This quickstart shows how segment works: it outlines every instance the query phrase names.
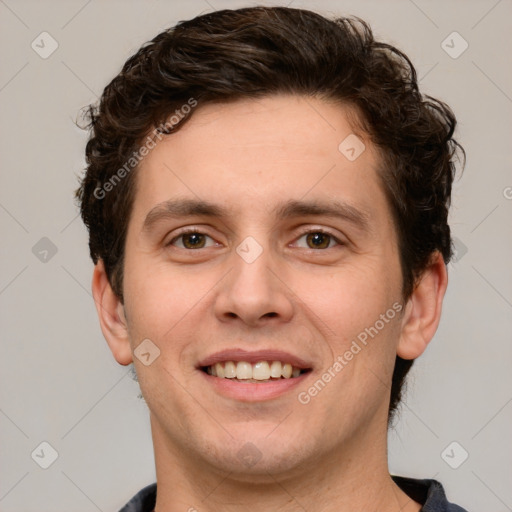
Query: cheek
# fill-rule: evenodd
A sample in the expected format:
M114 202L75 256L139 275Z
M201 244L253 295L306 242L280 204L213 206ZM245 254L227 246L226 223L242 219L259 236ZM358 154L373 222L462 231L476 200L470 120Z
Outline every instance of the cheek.
M197 295L203 294L204 280L201 286L199 279L190 278L185 272L173 271L171 272L168 265L154 263L147 261L137 266L135 261L126 263L125 284L126 305L131 314L131 328L148 337L163 338L175 324L189 312L197 301Z
M345 265L329 275L315 276L305 275L300 278L297 294L306 304L323 322L330 336L339 337L341 341L354 337L365 328L373 324L400 299L401 282L398 265L383 265L380 258L367 257L356 263Z
M212 310L212 293L223 274L208 271L198 272L197 269L170 268L169 264L158 262L151 263L147 262L143 265L126 265L125 293L126 301L125 305L128 316L128 327L133 351L143 339L149 339L156 344L160 351L158 361L160 366L186 379L193 370L192 361L196 355L197 340L206 340L210 334L211 318L205 315L205 309ZM145 372L147 367L139 365L138 371Z
M339 364L334 385L329 387L333 396L325 395L326 403L339 400L338 394L343 393L344 399L357 404L359 400L368 401L370 396L378 397L388 389L382 384L390 381L394 365L400 330L400 311L402 307L400 297L401 282L398 263L386 269L378 259L365 258L364 264L344 267L322 281L322 292L314 287L315 281L302 282L304 286L310 289L308 308L316 314L312 318L315 328L320 331L327 363L331 364L337 360Z

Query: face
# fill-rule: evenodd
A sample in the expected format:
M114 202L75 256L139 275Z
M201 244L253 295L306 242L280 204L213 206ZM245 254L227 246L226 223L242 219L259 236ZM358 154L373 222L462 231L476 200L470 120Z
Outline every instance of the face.
M199 107L187 124L154 147L138 169L136 194L127 234L124 279L124 312L132 352L145 340L145 359L133 358L141 389L150 410L154 439L161 450L221 472L235 471L242 476L297 471L329 455L348 455L373 448L368 440L385 439L390 384L401 327L401 276L396 232L378 174L379 157L369 140L355 135L344 106L292 95Z

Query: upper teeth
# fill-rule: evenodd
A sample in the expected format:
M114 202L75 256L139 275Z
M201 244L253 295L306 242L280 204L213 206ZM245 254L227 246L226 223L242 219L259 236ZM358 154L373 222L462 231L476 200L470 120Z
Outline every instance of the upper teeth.
M287 378L300 376L301 368L294 367L289 363L283 363L279 361L260 361L253 364L243 361L233 362L235 361L227 361L222 363L218 363L207 367L207 373L217 377L234 379L232 378L242 379L267 380L271 378Z

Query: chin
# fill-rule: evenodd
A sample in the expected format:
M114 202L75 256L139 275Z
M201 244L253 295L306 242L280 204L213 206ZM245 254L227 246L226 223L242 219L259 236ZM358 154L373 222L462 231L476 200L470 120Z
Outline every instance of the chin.
M292 433L284 429L280 432L275 431L269 435L270 429L265 428L256 433L254 428L239 432L226 443L226 439L216 440L204 447L201 456L206 459L208 463L219 471L230 474L229 478L241 482L262 483L275 483L277 479L283 479L306 469L312 454L317 453L318 449L313 442L314 436L298 432ZM254 436L247 432L254 431Z

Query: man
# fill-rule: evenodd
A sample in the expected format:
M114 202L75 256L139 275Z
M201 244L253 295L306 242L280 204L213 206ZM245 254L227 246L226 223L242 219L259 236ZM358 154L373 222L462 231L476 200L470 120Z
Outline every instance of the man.
M123 512L224 511L463 511L447 501L441 483L389 475L387 459L387 431L400 400L400 389L413 361L423 353L438 327L447 280L446 264L452 253L447 217L458 146L453 137L456 120L447 105L419 93L414 68L402 52L375 39L364 21L344 18L332 21L306 10L261 7L213 12L182 23L158 35L131 57L103 93L99 106L89 108L92 133L86 149L88 168L77 194L90 236L90 249L95 265L92 287L102 330L116 360L123 365L134 364L143 396L149 407L158 482L145 488L123 508Z

